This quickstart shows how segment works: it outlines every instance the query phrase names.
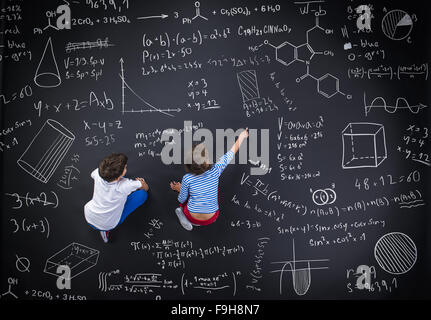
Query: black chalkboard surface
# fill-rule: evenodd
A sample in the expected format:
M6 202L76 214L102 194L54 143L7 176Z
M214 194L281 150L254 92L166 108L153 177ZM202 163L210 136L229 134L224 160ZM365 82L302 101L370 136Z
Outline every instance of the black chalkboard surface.
M109 0L45 1L3 0L0 14L1 114L0 151L2 164L0 290L1 300L65 300L280 299L429 299L430 269L429 167L431 162L429 143L430 104L429 93L429 12L424 1L278 1L156 1ZM216 130L237 130L248 127L251 134L241 148L249 147L246 162L238 156L222 173L219 188L220 215L214 224L184 230L173 211L178 205L177 194L169 188L169 181L180 181L185 172L182 164L164 164L160 154L167 144L161 140L163 130L178 130L183 154L188 136L207 128L214 138L206 144L216 146ZM129 155L127 178L144 177L150 186L148 201L111 232L108 244L85 221L83 207L92 198L93 184L90 174L104 157L116 151Z

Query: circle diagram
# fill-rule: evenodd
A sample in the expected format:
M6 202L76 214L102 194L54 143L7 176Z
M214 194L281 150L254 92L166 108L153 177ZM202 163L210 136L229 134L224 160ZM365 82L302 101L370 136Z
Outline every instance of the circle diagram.
M403 233L397 232L389 233L381 237L376 243L374 251L375 258L382 269L389 273L398 275L406 273L412 268L416 261L417 257L417 250L414 242L410 237Z
M17 254L16 256L16 267L18 271L23 272L30 272L29 267L30 269L30 262L28 258L24 257L19 257Z
M336 198L336 194L334 190L330 188L325 188L327 189L318 189L314 191L312 195L312 199L315 204L320 206L323 205L332 204L335 202Z
M412 30L413 26L413 22L411 16L402 10L397 9L388 12L382 19L382 31L389 39L394 40L402 40L409 36Z

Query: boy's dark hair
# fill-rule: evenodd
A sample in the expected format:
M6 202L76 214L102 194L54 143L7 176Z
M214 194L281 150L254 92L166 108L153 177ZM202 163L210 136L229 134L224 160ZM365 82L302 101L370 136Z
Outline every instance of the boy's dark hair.
M120 177L123 172L128 160L128 158L125 154L121 153L113 153L103 159L100 163L98 168L100 176L107 182L111 182L115 180Z
M211 169L212 165L213 164L209 163L208 156L208 152L206 148L201 144L197 144L193 146L191 154L191 163L187 163L185 164L185 168L186 172L196 175L199 175ZM201 158L205 160L196 162L196 157L200 157ZM200 153L199 155L199 149L197 150L198 145L202 149Z

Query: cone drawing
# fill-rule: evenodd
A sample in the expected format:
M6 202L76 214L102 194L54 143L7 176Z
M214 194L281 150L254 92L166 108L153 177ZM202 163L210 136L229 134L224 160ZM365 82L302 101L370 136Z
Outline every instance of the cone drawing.
M52 41L50 37L47 42L40 61L37 68L34 78L35 84L43 88L51 88L59 86L61 83L61 79L54 53Z

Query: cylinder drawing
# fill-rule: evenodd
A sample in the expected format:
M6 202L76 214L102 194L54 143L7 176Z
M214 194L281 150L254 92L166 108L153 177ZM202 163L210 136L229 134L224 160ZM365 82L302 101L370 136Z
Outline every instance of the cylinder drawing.
M58 122L52 119L48 119L33 139L27 148L16 163L25 171L41 182L47 183L66 154L76 137L71 132Z

